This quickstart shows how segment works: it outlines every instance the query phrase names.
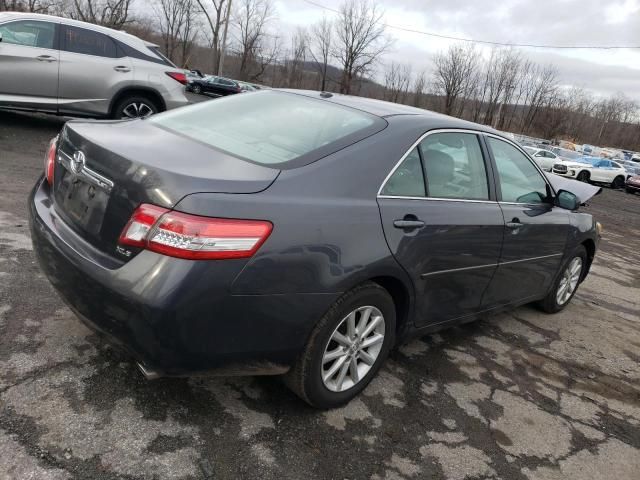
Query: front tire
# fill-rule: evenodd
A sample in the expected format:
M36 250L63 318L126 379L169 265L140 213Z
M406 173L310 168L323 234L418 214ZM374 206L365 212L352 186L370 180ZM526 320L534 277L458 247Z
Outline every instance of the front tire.
M193 85L191 88L193 93L196 94L201 94L202 92L202 88L198 85Z
M579 172L578 177L577 175L577 180L583 182L588 183L590 179L590 174L586 171L582 170L584 171Z
M562 310L568 305L575 294L579 285L583 278L585 270L587 266L587 253L585 247L581 245L574 252L563 264L559 274L553 286L547 295L538 305L545 313L556 313Z
M395 342L396 311L393 300L387 291L376 283L367 282L341 296L316 325L304 349L293 368L285 375L285 382L290 389L306 402L315 407L324 409L336 407L349 401L361 392L375 376Z

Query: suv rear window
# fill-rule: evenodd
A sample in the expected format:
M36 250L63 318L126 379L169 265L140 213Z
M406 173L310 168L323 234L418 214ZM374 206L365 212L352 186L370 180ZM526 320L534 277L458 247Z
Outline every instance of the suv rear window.
M387 125L386 120L365 112L326 101L297 94L273 91L263 91L249 94L243 93L197 104L189 107L174 110L148 118L151 122L170 131L203 143L237 157L260 164L289 168L307 164L326 156L381 130Z

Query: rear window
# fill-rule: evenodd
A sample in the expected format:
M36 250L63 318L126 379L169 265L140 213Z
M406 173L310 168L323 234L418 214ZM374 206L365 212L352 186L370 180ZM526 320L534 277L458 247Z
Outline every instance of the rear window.
M189 107L174 110L149 118L148 121L173 132L208 145L240 158L264 165L271 165L286 168L307 164L341 149L383 129L386 125L386 120L368 113L322 100L295 94L273 91L264 91L252 93L244 93L200 103Z

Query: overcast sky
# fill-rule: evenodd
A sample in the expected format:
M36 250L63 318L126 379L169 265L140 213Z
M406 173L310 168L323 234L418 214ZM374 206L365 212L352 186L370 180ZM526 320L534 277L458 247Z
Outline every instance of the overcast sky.
M640 0L383 0L378 0L385 13L385 24L452 36L500 42L566 45L595 45L599 46L628 45L640 46ZM521 53L540 63L552 63L559 69L561 83L585 87L602 96L621 92L640 101L640 49L606 50L561 50L522 48ZM456 42L390 28L388 32L396 41L385 61L411 62L414 71L426 70L431 72L433 54ZM325 16L332 18L335 14L300 0L277 0L275 3L279 27L293 32L297 26L308 26ZM339 8L340 0L312 0L316 3L335 9ZM478 44L479 49L489 49Z

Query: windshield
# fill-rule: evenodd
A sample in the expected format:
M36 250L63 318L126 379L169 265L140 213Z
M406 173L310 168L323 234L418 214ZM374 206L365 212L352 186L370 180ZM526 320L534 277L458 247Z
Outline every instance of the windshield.
M381 130L386 126L386 121L368 113L322 100L295 94L273 91L262 91L249 94L229 96L152 116L149 121L168 130L208 145L240 158L264 165L284 166L294 160L296 165L310 163Z

